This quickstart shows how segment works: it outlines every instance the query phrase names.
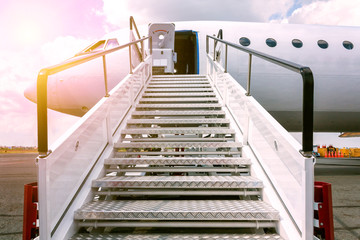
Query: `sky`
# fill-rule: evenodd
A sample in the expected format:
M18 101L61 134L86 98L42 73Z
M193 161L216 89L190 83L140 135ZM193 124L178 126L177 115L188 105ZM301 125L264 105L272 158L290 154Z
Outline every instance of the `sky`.
M58 63L72 56L105 34L118 29L128 27L130 15L134 17L138 25L154 22L189 21L206 20L256 22L273 22L285 24L312 24L354 26L360 26L360 0L213 0L67 0L2 0L0 4L0 28L2 32L0 40L0 146L37 146L37 130L36 105L25 98L23 93L27 86L35 82L40 69ZM49 122L49 142L53 142L80 118L55 112L50 110L48 114Z

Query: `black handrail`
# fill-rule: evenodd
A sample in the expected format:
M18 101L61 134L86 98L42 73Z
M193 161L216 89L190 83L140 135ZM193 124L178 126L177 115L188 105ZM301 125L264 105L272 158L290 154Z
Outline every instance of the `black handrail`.
M105 57L106 55L125 48L127 47L131 48L131 46L136 44L140 42L141 43L148 39L151 41L151 37L146 37L139 40L128 43L111 49L93 53L82 55L75 57L56 65L45 68L40 71L38 75L37 82L37 107L38 129L38 149L40 157L44 157L48 155L48 137L47 114L47 88L48 76L65 70L87 62L94 59L101 57L103 58L104 75L105 85L105 96L110 96L108 95L107 86L106 66ZM130 66L131 64L131 58L130 60Z
M304 66L285 60L275 57L269 55L258 51L243 47L237 44L232 43L212 36L207 35L207 39L206 41L207 45L206 50L209 55L209 38L213 39L215 43L216 42L220 42L226 44L226 51L228 45L236 49L240 50L249 54L249 63L250 61L249 69L248 90L247 95L250 95L250 84L251 62L252 55L260 58L295 72L301 74L303 82L303 112L302 143L302 148L301 152L304 156L308 157L312 157L313 145L313 122L314 100L314 84L313 73L309 67ZM226 57L226 61L227 63L227 55ZM225 68L225 73L227 70Z

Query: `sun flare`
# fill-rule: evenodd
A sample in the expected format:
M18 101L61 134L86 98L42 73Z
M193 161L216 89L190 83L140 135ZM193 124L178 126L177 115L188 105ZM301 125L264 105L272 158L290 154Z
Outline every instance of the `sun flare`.
M26 45L31 45L35 44L40 41L42 36L41 35L42 33L41 28L38 23L32 22L22 22L17 26L16 33L16 39L19 44Z

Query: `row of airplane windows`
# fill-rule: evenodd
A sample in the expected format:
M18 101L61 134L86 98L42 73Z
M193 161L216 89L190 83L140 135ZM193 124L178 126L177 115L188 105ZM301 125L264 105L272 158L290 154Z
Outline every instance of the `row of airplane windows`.
M242 37L239 39L239 43L243 46L249 46L251 43L250 39L246 37ZM292 45L296 48L300 48L303 46L303 42L301 40L297 39L293 39L292 41ZM323 49L327 49L329 46L328 42L324 40L317 40L319 41L317 43L319 47ZM277 41L276 40L272 38L268 38L267 40L266 38L266 44L270 47L274 47L277 45ZM349 41L343 41L343 45L345 49L352 50L354 47L353 43Z

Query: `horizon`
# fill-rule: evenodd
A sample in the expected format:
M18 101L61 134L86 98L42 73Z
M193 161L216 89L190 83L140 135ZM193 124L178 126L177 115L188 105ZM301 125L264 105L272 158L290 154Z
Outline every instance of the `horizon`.
M249 0L243 1L227 0L226 4L220 4L215 0L206 1L206 8L203 1L177 0L172 1L160 0L145 1L133 0L120 1L112 0L81 0L73 1L67 0L55 3L44 0L26 1L15 1L5 0L0 11L2 18L0 26L7 34L7 38L2 39L0 62L0 81L1 85L0 94L0 146L37 146L37 133L36 104L29 101L23 96L23 92L28 85L36 81L38 72L44 67L58 63L72 56L102 36L114 30L128 27L129 16L134 16L136 23L140 25L150 22L177 21L234 21L268 23L309 24L317 24L339 26L360 26L360 0L330 0L326 1L316 0ZM49 110L48 114L49 126L49 146L80 118ZM162 5L161 9L155 6Z

